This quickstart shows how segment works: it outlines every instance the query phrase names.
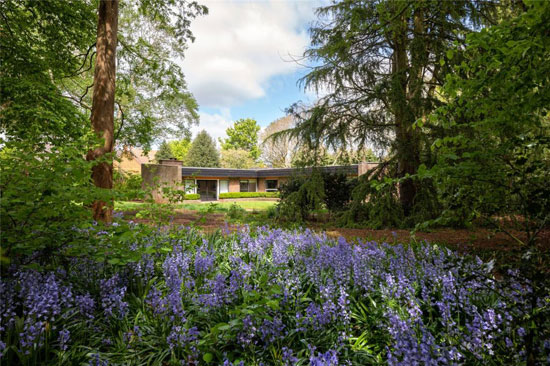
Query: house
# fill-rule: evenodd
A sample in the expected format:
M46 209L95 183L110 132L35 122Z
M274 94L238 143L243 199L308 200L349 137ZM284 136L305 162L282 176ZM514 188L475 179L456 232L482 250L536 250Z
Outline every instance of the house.
M175 160L162 160L157 164L142 164L141 169L144 186L150 186L167 185L175 189L185 189L187 193L200 193L200 199L205 201L218 200L221 193L240 192L274 192L293 175L300 174L311 174L312 168L274 168L240 169L196 167L189 167L183 166L183 162ZM338 173L343 173L352 178L363 174L374 167L379 163L365 162L355 165L319 167L323 172ZM154 199L159 202L165 201L157 188L153 193Z
M157 150L152 150L145 154L143 150L138 148L130 147L126 147L117 154L117 159L113 162L114 168L124 173L139 174L141 173L141 164L148 164L153 162Z

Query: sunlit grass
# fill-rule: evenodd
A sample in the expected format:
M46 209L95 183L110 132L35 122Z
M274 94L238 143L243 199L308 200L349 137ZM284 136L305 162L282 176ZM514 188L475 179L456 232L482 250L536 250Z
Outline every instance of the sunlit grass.
M246 210L264 211L273 206L278 202L276 201L236 201L232 202L212 202L190 203L185 203L175 204L173 208L194 211L205 211L209 210L213 212L226 212L232 204L236 204ZM117 201L115 204L115 210L120 211L138 211L150 207L150 203L143 202L123 201Z

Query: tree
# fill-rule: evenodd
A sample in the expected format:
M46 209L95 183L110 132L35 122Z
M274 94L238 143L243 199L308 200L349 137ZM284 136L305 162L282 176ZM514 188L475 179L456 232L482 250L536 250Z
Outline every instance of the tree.
M186 138L179 140L170 141L168 144L173 155L176 159L183 161L185 160L189 149L191 145L191 139L186 137Z
M550 155L550 81L547 77L550 73L550 40L548 36L550 20L550 5L546 2L529 2L525 13L518 17L469 36L466 50L456 49L449 52L449 57L458 57L463 61L456 68L456 73L449 77L441 92L450 103L439 108L426 123L445 130L445 136L435 141L433 146L438 159L432 170L422 169L423 176L436 176L446 207L444 218L458 217L468 222L480 216L500 226L492 217L497 214L520 215L519 229L526 231L529 243L534 242L540 230L550 219Z
M462 42L465 35L480 24L480 19L491 20L494 4L487 2L433 2L381 0L368 2L351 0L335 3L317 10L319 20L311 29L312 45L305 53L305 57L315 67L301 80L306 88L325 91L326 95L321 98L315 106L294 105L290 110L296 117L297 126L292 132L313 149L322 144L332 145L335 151L341 146L365 146L367 142L389 149L397 165L397 176L400 180L399 189L400 203L406 216L412 213L418 186L409 176L415 174L421 162L431 158L426 152L432 135L422 130L413 128L414 121L424 119L433 109L441 104L435 93L450 69L451 61L445 58L446 51L456 42Z
M462 61L453 75L449 76L442 91L449 103L436 111L427 122L445 130L445 137L436 140L433 146L438 158L437 163L430 169L421 168L418 173L422 177L435 178L446 208L439 220L445 223L458 217L467 222L481 218L497 230L505 232L518 243L520 282L516 282L515 275L511 270L504 279L512 278L514 282L506 285L525 289L526 302L515 307L526 309L517 326L526 330L522 346L525 364L529 366L544 363L540 355L544 341L549 335L546 323L550 316L548 307L544 300L548 295L550 286L547 267L549 261L548 250L541 245L544 240L539 237L542 230L550 224L550 57L550 2L525 1L526 12L517 17L468 36L466 50L458 48L449 53L449 57L459 57ZM523 238L510 228L524 232Z
M227 139L219 139L223 150L236 149L241 149L249 151L251 157L255 161L260 157L260 150L258 144L258 132L260 131L260 127L255 120L248 118L246 119L240 119L234 122L234 125L226 130L228 137Z
M216 147L215 142L209 134L203 129L194 139L188 152L186 161L185 162L187 166L200 167L220 167L220 162L219 153Z
M294 127L294 124L292 116L286 116L272 122L265 128L260 137L261 142L260 144L262 153L261 156L263 161L268 165L277 168L290 167L293 159L293 156L297 148L297 142L295 138L285 135L274 136L275 133Z
M89 130L89 119L91 111L97 31L97 1L86 0L48 1L23 1L8 0L1 3L0 25L3 30L0 40L2 54L0 86L1 93L0 128L7 137L39 140L50 145L63 144L69 139L77 139ZM189 27L190 19L207 12L206 7L184 0L140 0L135 2L125 1L120 3L118 30L116 101L114 128L116 141L123 145L149 147L158 137L183 135L189 132L189 126L198 122L197 104L187 88L181 68L174 59L183 56L187 43L193 40Z
M246 169L252 168L258 166L258 165L251 157L249 152L245 150L241 149L230 149L228 150L222 150L221 155L221 167L225 168Z
M160 163L160 160L166 160L170 159L174 157L174 155L170 146L166 141L163 141L160 145L158 150L155 155L155 160Z
M102 139L103 145L88 151L86 158L89 161L100 160L92 169L92 178L96 187L107 189L113 189L113 168L112 157L108 156L113 152L114 140L114 112L116 69L116 57L118 22L118 0L101 0L99 4L96 48L97 52L94 77L94 86L91 117L92 128L98 137ZM110 222L112 218L112 204L99 200L93 203L92 207L94 220Z
M0 3L0 46L1 52L0 73L0 132L10 141L21 140L32 141L38 150L46 144L50 145L63 145L69 141L77 139L89 130L89 122L88 115L78 108L71 99L67 98L62 84L73 76L82 63L82 57L95 42L96 20L96 3L91 1L70 0L64 1L27 1L7 0Z

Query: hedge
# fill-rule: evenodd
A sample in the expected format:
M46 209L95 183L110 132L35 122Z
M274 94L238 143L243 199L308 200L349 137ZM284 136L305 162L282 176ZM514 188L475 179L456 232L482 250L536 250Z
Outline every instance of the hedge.
M185 194L184 198L182 199L187 200L196 200L200 199L200 194Z
M243 198L278 198L279 196L279 192L231 192L227 193L220 193L219 196L220 199Z

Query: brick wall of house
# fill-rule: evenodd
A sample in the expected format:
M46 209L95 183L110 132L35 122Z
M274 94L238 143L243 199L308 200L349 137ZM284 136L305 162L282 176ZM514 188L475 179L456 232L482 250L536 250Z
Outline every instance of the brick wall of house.
M229 182L229 192L240 192L240 180L236 179L230 179Z
M257 191L258 192L265 192L266 188L266 183L264 178L258 178Z

